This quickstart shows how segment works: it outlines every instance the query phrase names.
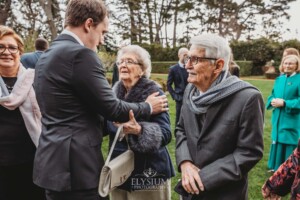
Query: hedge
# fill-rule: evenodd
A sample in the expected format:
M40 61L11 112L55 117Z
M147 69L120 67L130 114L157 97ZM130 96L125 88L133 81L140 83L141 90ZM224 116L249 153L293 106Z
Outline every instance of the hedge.
M161 62L152 62L152 73L156 73L167 74L168 72L169 67L176 64L179 61L163 61ZM253 65L252 61L235 61L240 67L240 75L243 76L250 76L251 74L252 69Z
M158 62L154 61L156 62L152 62L152 73L156 73L167 74L170 66L174 65L179 61L164 61Z
M235 61L240 67L240 76L250 76L253 74L251 74L253 66L253 62L251 61L241 61L237 60Z
M152 73L167 74L168 74L169 68L177 63L179 61L163 61L159 62L157 61L153 61L152 64ZM251 61L241 61L237 60L235 61L240 67L240 76L251 76L252 69L253 65L253 62ZM112 71L112 70L108 68L108 71Z

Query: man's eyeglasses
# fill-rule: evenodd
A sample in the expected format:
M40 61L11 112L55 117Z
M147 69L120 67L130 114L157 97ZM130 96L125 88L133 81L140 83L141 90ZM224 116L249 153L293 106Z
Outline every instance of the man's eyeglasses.
M7 48L8 50L11 54L15 54L18 53L19 50L17 46L9 46L7 47L3 45L0 45L0 54L4 53Z
M195 65L199 63L200 61L200 63L208 60L219 60L215 58L203 57L191 56L187 56L184 60L184 64L187 64L189 60L191 65Z
M132 60L128 60L127 59L123 60L116 62L116 65L119 66L124 63L125 63L126 66L136 65L134 64L139 65L143 65L140 63Z

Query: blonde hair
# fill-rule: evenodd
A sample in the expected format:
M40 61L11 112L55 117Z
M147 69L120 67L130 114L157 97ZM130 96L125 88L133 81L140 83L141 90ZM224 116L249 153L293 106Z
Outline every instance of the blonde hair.
M280 72L283 73L283 64L286 59L290 59L290 58L295 60L297 63L296 73L297 72L299 72L300 70L300 65L299 67L300 63L300 59L299 56L293 55L288 55L286 56L282 59L282 60L281 64L279 68Z
M18 48L20 55L23 54L24 50L24 43L20 36L17 34L16 34L14 30L6 26L0 25L0 39L1 39L5 36L11 36L16 40L18 47Z
M283 53L284 54L286 55L284 56L291 55L295 55L299 56L299 51L295 48L286 48Z

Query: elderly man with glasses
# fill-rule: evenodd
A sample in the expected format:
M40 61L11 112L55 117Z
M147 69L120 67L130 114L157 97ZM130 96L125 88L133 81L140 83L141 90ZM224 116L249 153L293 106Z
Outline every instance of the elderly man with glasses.
M176 140L176 160L178 168L182 175L182 179L177 185L175 190L182 195L183 199L194 199L209 200L213 199L224 200L238 200L247 199L248 173L262 157L263 153L263 129L264 107L262 96L258 89L248 83L241 80L235 76L231 76L228 72L230 57L230 48L227 41L223 38L219 36L211 34L197 36L191 39L191 46L189 51L189 55L185 60L185 67L189 75L188 80L189 83L185 91L180 118L175 130Z

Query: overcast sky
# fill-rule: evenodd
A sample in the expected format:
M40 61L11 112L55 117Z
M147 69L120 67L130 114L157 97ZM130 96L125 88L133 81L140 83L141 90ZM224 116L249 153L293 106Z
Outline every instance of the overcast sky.
M290 33L284 34L283 39L296 39L300 40L300 0L298 0L292 3L291 4L290 14L291 16L290 20L286 22L285 29L289 28L290 29L291 29Z

